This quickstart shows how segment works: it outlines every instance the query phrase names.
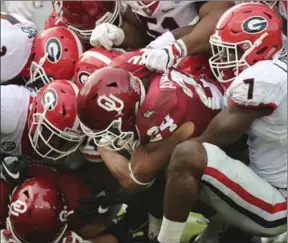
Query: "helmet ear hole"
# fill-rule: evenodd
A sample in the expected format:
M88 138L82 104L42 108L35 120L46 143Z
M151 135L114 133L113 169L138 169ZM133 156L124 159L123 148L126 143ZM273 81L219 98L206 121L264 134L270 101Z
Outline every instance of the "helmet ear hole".
M258 55L260 55L264 53L267 49L268 48L266 45L265 47L261 49L258 51L257 52Z
M111 82L113 83L107 84L107 87L116 87L117 89L118 85L116 82Z
M30 198L30 196L28 190L26 190L22 193L28 198Z
M270 19L272 19L272 17L269 13L265 12L262 12Z
M62 107L62 115L65 116L66 114L66 110L63 104Z
M98 97L98 93L96 93L92 98L92 100L96 100Z

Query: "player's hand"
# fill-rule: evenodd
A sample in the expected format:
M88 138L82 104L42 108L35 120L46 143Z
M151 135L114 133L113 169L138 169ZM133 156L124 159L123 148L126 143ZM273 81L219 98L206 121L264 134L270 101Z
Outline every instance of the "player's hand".
M16 242L13 238L12 236L12 232L6 229L3 229L0 231L0 235L1 243L16 243Z
M5 180L8 184L18 185L25 181L27 177L28 163L28 158L25 156L7 156L2 159L0 167L1 169L0 177Z
M80 199L78 202L78 207L74 210L74 214L84 219L85 220L91 220L99 218L99 217L107 215L109 210L110 206L116 204L113 200L106 196L105 191L102 191L100 194L87 198Z
M148 44L144 49L160 49L168 45L170 45L174 43L176 41L174 36L173 35L170 31L168 31L166 32L157 38L153 41Z
M6 6L8 13L12 13L11 14L15 13L20 15L30 20L37 9L43 7L43 5L42 1L5 1Z
M187 49L184 42L180 39L172 44L165 47L161 49L153 49L148 52L149 53L145 52L146 57L145 64L148 69L152 71L162 72L171 67L177 62L177 60L187 55Z
M101 46L108 50L112 50L111 49L114 45L118 46L122 44L125 38L125 34L123 30L120 28L112 24L108 23L103 23L98 25L97 25L93 31L91 36L90 39L90 43L92 46L97 47Z
M88 243L89 241L86 241L81 238L83 237L81 237L74 232L73 231L69 231L67 232L66 232L63 239L62 238L62 243L86 243L86 242Z

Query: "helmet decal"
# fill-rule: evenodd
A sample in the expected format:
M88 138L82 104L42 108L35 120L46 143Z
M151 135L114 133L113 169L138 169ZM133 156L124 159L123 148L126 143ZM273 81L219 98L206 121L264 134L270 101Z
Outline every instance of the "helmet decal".
M61 42L56 38L50 38L46 43L45 49L47 54L48 54L47 58L49 62L53 63L57 63L61 58L62 54L62 49Z

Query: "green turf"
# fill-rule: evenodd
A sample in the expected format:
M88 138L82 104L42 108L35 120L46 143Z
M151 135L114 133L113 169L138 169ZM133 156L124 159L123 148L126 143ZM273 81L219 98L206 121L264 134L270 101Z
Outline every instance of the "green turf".
M194 213L190 213L190 214L185 230L181 240L181 243L189 243L190 238L200 233L205 229L207 225L207 221L202 215Z
M185 230L181 239L181 243L189 243L190 239L194 236L197 235L203 231L207 226L208 221L200 214L192 213L190 213L190 215L186 225ZM118 213L118 217L119 216L124 213L127 206L124 204L123 203L122 207ZM142 233L140 232L139 232L140 234Z

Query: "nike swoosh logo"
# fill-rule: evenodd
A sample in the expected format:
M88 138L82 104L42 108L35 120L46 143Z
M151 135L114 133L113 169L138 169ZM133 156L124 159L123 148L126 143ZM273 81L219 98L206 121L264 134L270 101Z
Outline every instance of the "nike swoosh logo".
M17 173L13 173L9 171L4 162L2 165L6 172L10 177L14 179L18 179L19 177L19 170Z
M162 13L167 13L173 10L174 10L174 8L170 8L168 9L162 9Z
M106 196L106 193L104 189L103 191L101 191L98 195L97 193L97 197L102 196Z
M104 213L108 212L109 208L109 206L108 206L104 208L103 209L101 204L98 209L99 214L106 214Z

